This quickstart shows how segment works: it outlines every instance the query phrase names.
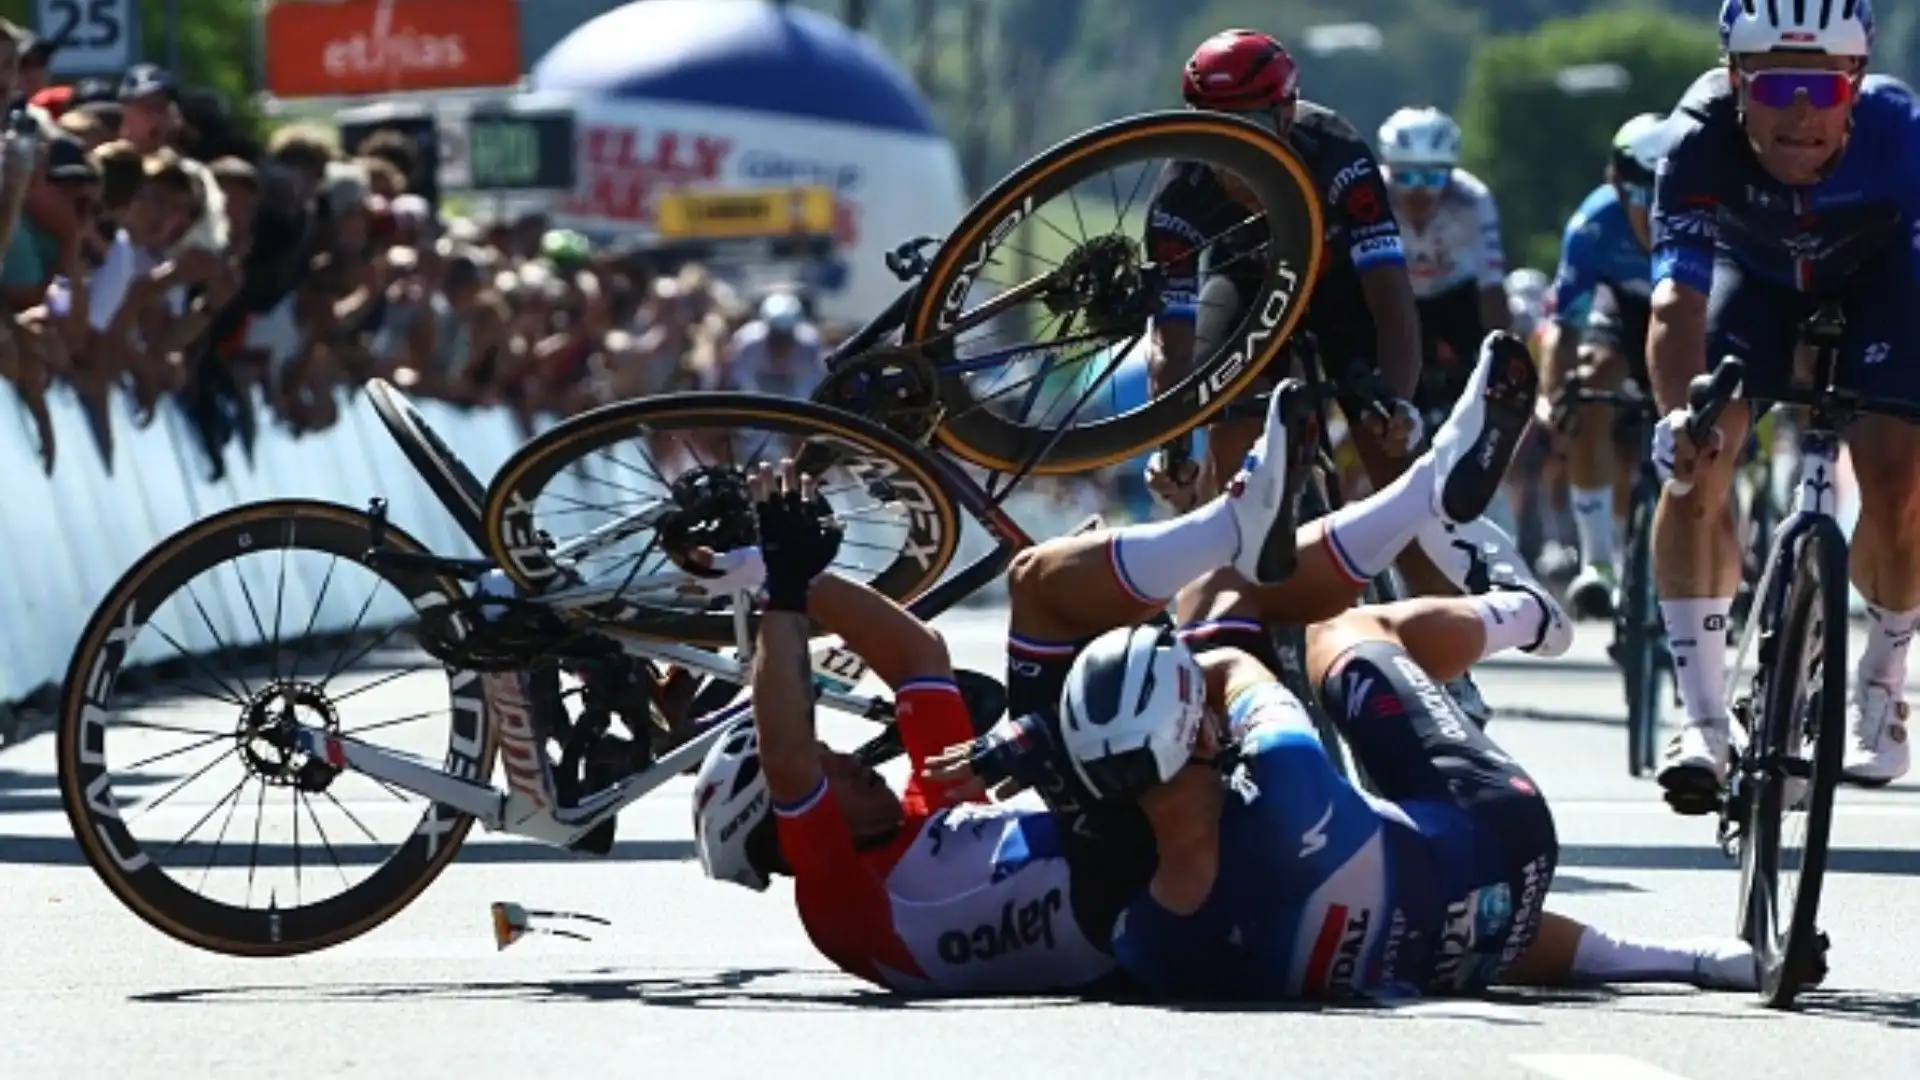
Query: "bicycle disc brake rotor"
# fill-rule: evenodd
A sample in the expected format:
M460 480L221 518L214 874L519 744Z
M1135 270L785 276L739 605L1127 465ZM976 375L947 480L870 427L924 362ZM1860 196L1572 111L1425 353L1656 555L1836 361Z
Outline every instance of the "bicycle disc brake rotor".
M912 442L923 444L941 419L936 368L916 349L882 348L854 357L838 365L822 382L812 397L814 401L873 420Z
M692 565L689 557L697 547L717 553L749 547L758 542L757 522L745 471L737 465L710 465L693 468L671 481L670 495L675 507L658 522L657 534L662 550L682 568Z

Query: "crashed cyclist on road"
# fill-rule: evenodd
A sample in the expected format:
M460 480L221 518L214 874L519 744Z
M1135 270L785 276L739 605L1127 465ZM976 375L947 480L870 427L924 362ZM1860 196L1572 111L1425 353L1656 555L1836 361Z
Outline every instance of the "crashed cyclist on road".
M753 671L754 725L723 737L701 769L695 796L696 848L709 875L764 889L772 872L791 872L803 922L816 947L847 972L899 991L1032 993L1112 985L1111 936L1117 917L1155 877L1155 833L1136 805L1094 798L1100 789L1073 784L1055 756L1028 757L1017 771L1052 808L1026 801L955 804L982 794L964 768L973 752L1020 746L1020 734L1047 740L1049 728L1021 712L1036 700L1049 713L1059 702L1059 685L1090 635L1150 618L1185 581L1211 573L1225 598L1237 582L1250 606L1348 608L1368 574L1442 516L1473 517L1490 489L1486 461L1504 465L1534 392L1529 365L1491 382L1501 407L1461 410L1403 482L1294 533L1285 513L1285 433L1274 419L1232 492L1175 521L1053 540L1021 555L1014 572L1009 690L1016 717L976 744L953 687L938 679L948 663L936 636L889 602L818 571L833 558L839 533L801 482L756 476L767 599ZM898 690L901 733L916 771L904 798L896 798L876 774L819 745L813 728L808 616L846 637ZM1525 585L1484 596L1419 601L1367 617L1407 623L1474 655L1501 647L1566 648L1566 627L1543 594ZM1664 978L1711 983L1701 970L1724 944L1692 949L1636 946L1607 965L1576 968L1575 977ZM1180 716L1205 693L1191 669L1168 669L1150 697ZM1276 535L1295 541L1299 571L1265 591L1243 587L1251 577L1277 574ZM1232 620L1191 627L1196 639L1244 633ZM928 780L930 744L949 742L941 780ZM1486 399L1496 358L1490 351L1474 389Z
M1298 70L1283 44L1265 33L1230 29L1201 42L1184 69L1182 92L1188 107L1239 116L1278 132L1314 179L1325 218L1325 258L1299 329L1313 336L1325 373L1336 380L1377 371L1392 397L1384 425L1356 400L1344 400L1355 448L1375 489L1386 486L1407 467L1426 435L1421 411L1414 403L1421 376L1422 328L1390 193L1367 139L1337 112L1300 97ZM1245 227L1245 212L1218 171L1202 163L1178 162L1167 165L1148 209L1145 247L1164 270L1163 311L1154 321L1148 381L1155 394L1184 378L1195 360L1223 342L1259 285L1258 259L1243 257L1268 243L1266 226ZM1227 419L1208 425L1206 461L1196 464L1178 441L1149 459L1148 482L1178 513L1220 491L1260 432L1258 419ZM1433 563L1440 557L1422 545L1397 564L1414 594L1444 596L1457 591ZM1448 688L1483 726L1488 713L1465 673Z

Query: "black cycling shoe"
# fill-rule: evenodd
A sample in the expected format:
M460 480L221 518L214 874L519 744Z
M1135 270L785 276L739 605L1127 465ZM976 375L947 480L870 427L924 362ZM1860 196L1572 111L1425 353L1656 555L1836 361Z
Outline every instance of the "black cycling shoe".
M1433 452L1441 476L1440 511L1453 522L1468 522L1481 516L1498 493L1509 464L1531 420L1538 391L1538 376L1531 354L1522 340L1502 330L1488 334L1464 392L1434 437Z

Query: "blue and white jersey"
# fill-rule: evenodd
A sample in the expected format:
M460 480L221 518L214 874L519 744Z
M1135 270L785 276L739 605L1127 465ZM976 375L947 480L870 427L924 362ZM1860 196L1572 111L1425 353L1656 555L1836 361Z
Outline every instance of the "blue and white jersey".
M1593 310L1596 292L1605 287L1624 311L1640 313L1642 326L1651 294L1651 259L1648 251L1636 236L1614 185L1602 184L1586 197L1569 220L1563 233L1559 264L1550 290L1549 316L1563 327L1575 328L1586 325Z

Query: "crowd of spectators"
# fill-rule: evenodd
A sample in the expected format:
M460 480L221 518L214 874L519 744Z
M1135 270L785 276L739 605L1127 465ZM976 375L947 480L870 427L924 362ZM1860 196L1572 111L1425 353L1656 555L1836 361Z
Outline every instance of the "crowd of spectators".
M134 424L149 424L162 404L178 402L204 439L210 473L219 474L230 441L250 447L263 423L299 436L336 422L340 390L381 375L417 394L467 406L510 405L530 428L536 415L572 413L610 400L690 388L738 388L806 395L819 378L826 340L798 290L776 288L746 297L697 265L664 264L646 251L603 250L533 214L501 221L456 214L418 194L425 164L408 135L378 131L345 154L333 127L294 124L255 141L212 94L183 92L166 70L140 64L118 79L48 85L50 45L0 19L0 89L11 102L9 152L0 175L0 289L11 317L0 321L0 372L27 410L47 469L76 448L56 445L46 403L50 387L65 383L84 405L98 450L112 467L114 431L109 396L128 394Z

